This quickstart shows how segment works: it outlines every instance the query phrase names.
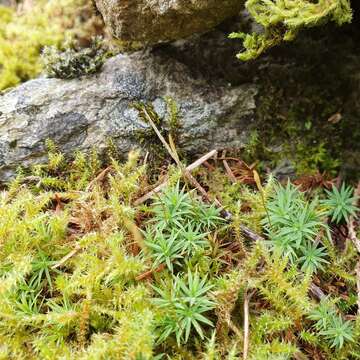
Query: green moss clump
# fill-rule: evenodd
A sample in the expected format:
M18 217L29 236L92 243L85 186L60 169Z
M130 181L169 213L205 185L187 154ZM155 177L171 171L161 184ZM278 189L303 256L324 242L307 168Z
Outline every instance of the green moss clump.
M45 46L60 45L66 38L71 37L79 38L90 37L100 30L88 9L89 4L87 0L38 0L28 9L21 9L15 10L0 6L0 90L8 88L39 75L43 68L40 58L41 51ZM80 16L85 19L80 21Z
M352 12L349 0L320 0L316 1L302 0L247 0L246 4L246 8L257 23L263 26L263 32L250 34L240 33L234 33L230 34L230 38L239 38L243 40L245 51L238 54L237 57L242 60L250 60L256 58L268 49L285 41L293 40L298 32L303 28L316 26L324 23L328 21L333 21L339 25L351 22L352 18Z
M42 57L47 75L49 77L53 77L66 79L70 79L98 72L106 59L110 54L105 45L102 38L99 37L94 39L90 47L86 48L77 48L74 43L64 45L64 50L60 50L54 46L49 47L45 47L42 53Z

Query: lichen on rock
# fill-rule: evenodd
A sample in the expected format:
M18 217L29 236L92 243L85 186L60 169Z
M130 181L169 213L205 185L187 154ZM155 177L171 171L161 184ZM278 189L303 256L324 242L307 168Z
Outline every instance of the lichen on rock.
M25 2L16 8L11 8L0 5L0 90L8 88L38 76L41 72L43 68L40 58L41 51L46 46L59 45L69 37L75 38L82 42L101 31L101 26L91 10L91 4L86 0L38 0L31 2Z
M66 79L70 79L98 72L106 59L110 53L101 36L93 39L91 46L86 48L79 48L73 43L66 44L65 49L59 49L55 46L45 47L42 53L42 57L46 73L48 77L52 77Z

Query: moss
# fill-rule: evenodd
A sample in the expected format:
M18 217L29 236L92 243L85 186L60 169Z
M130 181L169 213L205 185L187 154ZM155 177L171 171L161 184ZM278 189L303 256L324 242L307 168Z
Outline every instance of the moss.
M316 26L324 23L328 21L333 21L339 25L351 22L352 18L352 12L350 4L350 0L319 0L314 2L306 0L293 0L287 1L277 0L273 1L255 0L247 0L246 7L249 12L256 22L263 27L263 32L250 34L240 33L231 33L230 38L242 38L245 51L238 54L238 58L242 60L249 60L254 59L270 48L281 43L283 41L289 41L294 39L299 31L303 28Z
M289 164L297 175L326 171L330 175L336 175L340 169L344 176L355 180L359 175L359 148L360 134L358 123L359 110L357 100L352 97L353 88L357 89L357 81L353 75L357 66L357 57L353 57L353 49L358 40L357 31L357 24L355 23L337 35L337 29L325 28L321 31L314 29L312 33L302 34L291 46L283 46L273 50L270 58L263 58L257 74L260 89L257 101L256 114L257 122L249 137L248 146L241 156L250 163L261 159L262 169L282 168L284 164ZM350 31L354 32L353 36L348 36Z
M0 90L8 88L39 75L43 68L40 58L41 51L46 46L58 45L63 42L66 37L73 37L83 40L90 37L100 30L88 9L88 4L87 0L38 0L28 9L23 10L19 7L18 11L0 6Z
M353 342L346 339L341 349L331 349L329 343L308 315L317 309L317 302L307 294L312 280L330 295L334 313L343 318L356 318L356 281L351 273L356 263L356 249L350 244L343 250L336 246L338 235L333 231L334 243L327 242L328 265L313 278L271 250L271 238L262 226L266 217L262 197L266 199L273 220L280 219L273 202L285 203L274 189L274 180L270 179L261 193L253 187L238 183L232 184L220 166L214 171L203 171L202 183L206 185L211 196L216 196L234 215L232 221L226 222L219 217L220 210L205 204L187 185L179 186L179 169L168 168L169 186L147 205L135 207L133 202L149 189L144 166L139 160L139 153L131 153L125 163L116 162L111 155L110 164L101 164L95 153L88 155L77 153L72 161L66 160L53 143L48 141L49 161L32 169L29 175L21 173L0 196L0 321L0 354L2 358L50 359L54 358L93 359L125 359L134 360L160 358L164 353L173 359L236 359L243 356L245 296L249 299L249 359L291 358L303 353L316 354L327 359L347 359L359 354L359 318L347 321ZM172 270L157 266L159 251L155 238L155 233L176 237ZM246 224L266 238L268 242L244 240L239 234L240 224ZM185 333L178 323L192 319L188 335L178 344L176 332ZM313 194L298 194L301 208L306 208ZM196 236L185 242L183 236L191 225ZM316 201L316 210L322 213L320 206ZM190 308L184 313L182 309L190 304ZM317 238L323 243L324 235Z
M134 135L139 144L147 148L152 155L157 157L159 155L161 158L165 154L165 150L160 142L160 141L153 129L149 126L149 127L145 129L136 131ZM132 104L133 108L137 110L140 117L144 123L149 124L148 118L144 111L146 111L148 115L154 123L159 129L162 134L166 136L164 133L163 124L163 119L159 117L154 108L152 104L145 104L140 102Z
M245 148L246 160L249 162L257 160L261 160L264 167L269 166L274 169L289 161L294 170L297 175L312 174L325 171L330 175L334 175L338 172L341 165L343 165L342 160L341 145L343 141L339 135L335 127L328 126L324 121L326 121L326 116L318 118L310 119L304 121L304 114L309 114L309 109L305 108L298 104L299 107L295 106L283 115L277 114L260 129L255 130L251 133L249 145ZM265 113L259 113L260 118L266 118L269 110L261 106L260 111L265 111ZM329 116L334 113L329 111ZM271 108L272 115L274 108ZM355 174L348 174L352 176Z
M176 101L170 97L165 97L163 100L166 106L166 113L161 116L157 113L151 103L146 104L142 103L135 103L132 105L138 112L141 119L147 124L149 124L148 118L144 111L145 110L160 132L167 141L170 135L175 145L177 144L179 137L179 132L181 128L181 124L179 118L179 110ZM154 130L150 127L141 130L137 130L133 135L138 143L148 151L148 158L150 162L152 171L157 174L157 169L162 167L161 166L171 160L170 156L167 152Z
M81 76L95 73L99 71L106 59L110 54L109 50L106 47L102 38L98 37L93 39L93 40L89 48L78 48L75 43L65 44L63 49L59 50L55 46L45 47L42 53L42 58L48 77L53 77L67 79L77 78Z

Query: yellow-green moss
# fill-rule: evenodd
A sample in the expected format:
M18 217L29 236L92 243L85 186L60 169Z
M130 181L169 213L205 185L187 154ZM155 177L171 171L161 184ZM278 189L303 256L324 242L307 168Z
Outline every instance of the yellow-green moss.
M254 32L250 34L240 33L232 33L229 37L242 39L245 50L236 56L242 60L250 60L256 58L268 49L279 44L283 41L289 41L293 40L301 29L317 26L325 23L328 21L332 21L339 25L352 22L352 12L350 0L320 0L316 1L302 0L277 0L273 1L267 0L247 0L245 6L255 21L263 27L263 33L258 33Z
M17 85L22 82L35 77L42 71L42 64L40 58L41 52L44 46L58 45L66 38L72 36L80 37L87 33L91 36L95 28L88 25L91 17L88 7L88 0L37 0L31 8L27 9L10 9L6 7L0 6L0 90ZM80 21L79 15L83 17Z

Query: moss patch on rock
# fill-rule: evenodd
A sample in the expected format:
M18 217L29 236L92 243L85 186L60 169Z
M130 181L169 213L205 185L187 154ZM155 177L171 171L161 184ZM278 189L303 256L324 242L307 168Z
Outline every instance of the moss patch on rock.
M16 10L0 6L0 90L8 88L35 77L39 75L43 68L40 58L41 51L45 46L58 45L64 41L67 37L72 37L76 38L83 43L93 35L100 31L101 26L94 17L91 8L91 3L86 0L53 0L47 1L41 0L37 0L29 7L20 7Z

